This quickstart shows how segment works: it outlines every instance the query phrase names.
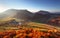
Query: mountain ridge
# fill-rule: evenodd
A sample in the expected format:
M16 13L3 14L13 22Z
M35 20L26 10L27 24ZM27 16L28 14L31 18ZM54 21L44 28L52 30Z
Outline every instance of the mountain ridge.
M8 10L2 13L4 14L0 15L1 16L5 17L2 15L5 14L6 14L6 17L11 17L24 20L27 21L32 21L36 22L47 23L54 18L59 17L60 15L60 13L53 13L46 11L41 10L37 12L34 13L27 10L20 10L14 9L10 9ZM60 22L60 21L59 20L59 22Z

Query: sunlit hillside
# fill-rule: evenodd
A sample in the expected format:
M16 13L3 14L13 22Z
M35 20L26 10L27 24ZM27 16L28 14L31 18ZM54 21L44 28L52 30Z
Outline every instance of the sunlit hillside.
M29 21L29 22L24 21L20 21L17 19L13 18L9 18L9 20L7 17L6 19L2 19L3 21L0 21L1 25L0 23L0 38L59 38L60 36L59 37L60 33L60 28L46 24L34 22ZM5 20L6 21L4 21L4 20ZM20 23L22 24L19 24ZM36 33L37 33L37 34L36 35Z
M29 22L31 21L27 22L22 20L20 21L19 19L11 18L8 19L7 17L6 19L2 19L0 22L0 28L5 29L5 30L8 29L19 29L20 27L23 28L32 28L36 30L43 30L41 31L53 30L55 29L59 31L60 29L59 27L57 27L50 25L41 23L33 22ZM20 23L22 24L19 24Z

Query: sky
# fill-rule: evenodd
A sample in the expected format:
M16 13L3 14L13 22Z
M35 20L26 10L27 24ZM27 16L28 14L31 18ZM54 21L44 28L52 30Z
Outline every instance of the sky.
M0 0L0 12L3 12L9 9L26 9L32 12L38 12L36 11L43 10L53 12L60 12L60 0Z

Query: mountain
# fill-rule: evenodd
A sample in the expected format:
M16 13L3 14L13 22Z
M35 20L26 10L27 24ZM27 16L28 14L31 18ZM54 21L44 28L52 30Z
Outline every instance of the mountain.
M13 17L17 12L18 14L18 10L14 9L10 9L6 10L5 12L2 12L8 16Z
M50 12L46 11L38 11L40 12L36 12L33 18L34 20L35 21L44 23L48 21L47 20L52 16L50 16Z
M15 18L20 20L25 20L25 21L34 21L34 22L47 23L47 24L51 24L52 23L51 20L55 19L55 22L56 22L56 19L60 19L60 12L52 13L47 11L40 10L40 11L36 12L36 13L29 12L28 10L17 10L17 9L9 9L1 14L0 14L0 20L1 18L6 18L6 17ZM55 23L52 24L52 25L54 24L57 25L60 24L59 22L60 22L60 20L58 20L57 24ZM60 26L60 25L59 25Z
M35 13L37 14L50 14L50 12L41 10L37 12Z
M46 11L38 11L40 12L36 12L33 18L33 21L43 23L47 23L48 24L60 26L60 13L56 12L58 13L53 13ZM54 22L51 21L54 19Z
M16 18L26 20L31 20L32 16L33 18L33 13L30 12L26 10L19 10L19 12L13 17Z
M4 16L3 14L3 17L7 16L5 17L10 17L19 19L26 20L31 20L31 18L32 18L34 14L30 12L27 10L21 10L13 9L9 9L4 12L2 13L6 15ZM2 14L1 15L2 17Z

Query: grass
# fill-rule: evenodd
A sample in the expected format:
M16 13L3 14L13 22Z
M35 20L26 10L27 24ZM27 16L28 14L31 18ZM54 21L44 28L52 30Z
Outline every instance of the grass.
M47 31L48 30L55 29L60 30L60 28L59 27L55 27L50 25L40 23L34 22L27 22L22 25L20 26L23 28L32 28L38 30L42 30ZM15 30L16 29L20 29L16 26L10 25L5 25L3 26L4 25L0 26L0 31L3 31L7 29L7 30L14 29ZM0 23L3 23L8 21L12 18L8 18L10 19L6 21L6 19L9 19L7 18L5 19L0 20ZM4 22L4 20L5 20L5 21Z

